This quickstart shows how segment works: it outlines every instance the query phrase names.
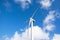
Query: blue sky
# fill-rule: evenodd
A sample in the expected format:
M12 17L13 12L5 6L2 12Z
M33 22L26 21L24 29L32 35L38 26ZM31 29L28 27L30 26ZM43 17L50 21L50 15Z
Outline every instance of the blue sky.
M60 34L60 0L50 0L51 2L51 4L47 6L46 6L41 3L42 4L38 3L42 1L40 0L41 1L37 0L32 0L31 4L28 0L27 3L27 5L26 3L24 7L23 3L24 5L24 1L20 2L22 1L10 0L0 0L0 38L1 38L3 37L1 36L8 35L10 37L12 37L17 30L19 32L17 33L22 33L21 30L22 28L24 32L25 31L27 26L28 26L29 21L28 23L30 17L31 17L35 10L38 8L37 12L36 13L33 18L34 19L36 20L34 24L36 26L37 25L41 27L42 29L44 27L43 24L44 26L43 22L48 14L49 14L49 11L55 11L55 13L59 16L57 17L56 15L55 20L53 23L55 25L55 29L53 33ZM26 23L26 21L27 21L27 22ZM1 40L2 40L3 39L1 39Z

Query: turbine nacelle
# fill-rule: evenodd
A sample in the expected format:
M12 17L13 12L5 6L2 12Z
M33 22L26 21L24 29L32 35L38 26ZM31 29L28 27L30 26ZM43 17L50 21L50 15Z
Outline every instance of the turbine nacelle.
M30 23L33 22L34 22L36 21L32 18L30 18Z
M33 27L33 25L35 21L32 17L31 17L29 21L29 26L32 27Z

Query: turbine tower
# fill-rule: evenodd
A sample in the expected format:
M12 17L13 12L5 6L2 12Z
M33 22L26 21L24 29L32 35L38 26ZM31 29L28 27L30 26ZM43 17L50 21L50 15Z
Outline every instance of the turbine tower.
M36 21L32 18L30 18L29 25L31 28L31 40L34 40L33 35L33 26L34 28L33 23Z

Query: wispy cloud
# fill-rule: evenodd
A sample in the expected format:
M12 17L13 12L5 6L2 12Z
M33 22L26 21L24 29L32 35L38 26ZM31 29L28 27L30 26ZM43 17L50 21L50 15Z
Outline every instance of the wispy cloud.
M55 26L53 23L55 20L55 11L50 11L49 14L48 14L43 22L44 26L44 30L46 30L50 31L54 30Z
M54 1L55 0L40 0L41 7L46 9L50 7Z
M16 3L20 3L22 8L24 9L29 8L30 3L31 5L31 0L15 0Z
M36 0L34 1L39 1L39 3L41 6L41 8L43 8L47 9L51 6L54 1L55 0ZM15 2L20 4L23 10L24 9L29 8L30 4L32 4L32 0L14 0Z
M50 34L49 32L51 32L57 27L54 25L54 21L58 18L58 14L59 16L60 14L58 13L54 10L55 11L50 11L49 14L48 13L44 21L43 20L44 28L43 29L46 33L46 29L47 30L50 36ZM55 34L55 32L52 40L60 40L60 34ZM50 38L50 37L49 36L49 38Z

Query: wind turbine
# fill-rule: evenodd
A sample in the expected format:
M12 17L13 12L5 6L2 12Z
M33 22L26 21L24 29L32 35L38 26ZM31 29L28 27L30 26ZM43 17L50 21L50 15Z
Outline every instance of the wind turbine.
M33 24L35 21L33 18L36 13L38 9L38 7L34 12L32 16L30 17L29 22L29 27L31 27L31 40L35 40L33 38L33 29L34 25Z

